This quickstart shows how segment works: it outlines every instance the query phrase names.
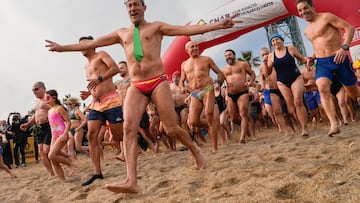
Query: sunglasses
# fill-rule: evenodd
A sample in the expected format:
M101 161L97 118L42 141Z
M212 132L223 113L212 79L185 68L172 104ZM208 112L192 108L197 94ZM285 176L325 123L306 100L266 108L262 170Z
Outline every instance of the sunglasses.
M35 87L37 88L33 88L32 91L35 92L39 90L41 88L39 87Z

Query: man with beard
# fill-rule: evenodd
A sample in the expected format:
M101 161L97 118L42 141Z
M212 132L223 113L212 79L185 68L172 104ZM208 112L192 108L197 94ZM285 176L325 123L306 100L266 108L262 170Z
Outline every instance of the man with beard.
M188 121L190 128L199 127L204 127L209 129L209 135L211 139L212 143L212 148L211 152L216 154L217 150L217 128L220 128L219 118L214 118L215 98L213 86L213 81L210 75L210 70L212 70L217 74L218 80L222 83L224 79L224 76L221 71L210 57L206 56L199 56L199 50L198 45L195 41L190 41L185 45L185 49L188 54L190 58L182 63L181 68L180 86L185 92L184 83L186 79L188 83L188 88L191 93L191 99L189 109ZM206 123L201 122L201 112L203 111L203 107L206 119Z
M241 126L240 143L246 143L245 137L248 132L249 118L249 86L254 84L255 78L255 72L251 68L250 64L245 61L240 61L236 60L236 55L234 50L229 49L225 51L225 58L228 65L223 67L222 71L225 76L226 80L228 96L227 101L228 109L230 116L231 121L235 123L239 123L241 119ZM250 76L250 80L247 79L248 74Z

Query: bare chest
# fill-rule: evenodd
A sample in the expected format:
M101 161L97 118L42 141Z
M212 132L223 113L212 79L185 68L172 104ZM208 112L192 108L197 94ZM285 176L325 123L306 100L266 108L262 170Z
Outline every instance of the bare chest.
M190 60L186 62L184 69L185 73L188 75L186 76L192 75L205 74L209 74L210 69L209 64L206 60L202 59L190 59Z
M96 57L87 63L85 67L86 75L88 76L92 76L93 74L97 74L106 72L108 68L106 64L101 59L101 58Z
M246 74L246 72L243 68L239 67L231 66L233 67L227 67L227 68L223 70L223 72L226 77L237 76L241 76Z
M317 23L312 23L308 25L304 32L308 39L311 41L318 39L319 37L323 38L332 33L335 31L334 28L325 23L319 22L315 22Z

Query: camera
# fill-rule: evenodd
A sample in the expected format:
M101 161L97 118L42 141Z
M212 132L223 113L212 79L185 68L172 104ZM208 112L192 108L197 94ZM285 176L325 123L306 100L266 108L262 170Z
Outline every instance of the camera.
M16 115L12 117L12 121L19 121L19 116Z
M20 121L21 117L20 118L20 113L16 112L13 112L9 114L8 120L8 124L11 125L15 122L16 122ZM10 121L10 117L11 119L11 124Z

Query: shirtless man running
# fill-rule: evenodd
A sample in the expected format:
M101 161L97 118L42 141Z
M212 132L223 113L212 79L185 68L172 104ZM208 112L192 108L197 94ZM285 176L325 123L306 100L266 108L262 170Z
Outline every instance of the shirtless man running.
M212 24L185 26L177 26L158 21L154 22L147 22L144 18L146 7L144 0L126 0L125 3L130 20L132 24L128 27L118 29L111 33L85 43L75 44L62 46L54 42L47 40L49 50L58 52L87 50L99 47L120 44L124 49L127 60L132 83L127 92L124 103L125 106L129 105L133 107L124 109L124 138L125 154L127 169L127 176L124 181L107 184L106 188L114 192L123 193L138 193L137 172L137 130L142 116L148 103L151 101L156 105L161 120L166 130L168 135L176 137L185 145L189 148L195 160L197 169L202 169L206 166L204 158L199 149L191 140L187 132L177 125L175 110L173 101L168 99L171 95L169 86L160 55L163 36L189 35L193 35L215 30L230 28L234 26L235 21L233 21L234 16Z
M157 143L157 142L156 138L152 137L152 134L150 133L149 118L147 112L144 112L142 119L140 123L140 129L141 127L143 133L138 132L139 138L139 142L138 140L139 145L144 147L144 151L149 146L152 151L156 153L157 153L158 148L157 150L158 145L154 146L154 142ZM131 84L131 80L128 69L127 62L125 61L120 61L118 64L119 69L119 73L122 79L122 80L117 83L117 89L120 101L122 101L120 103L123 109L125 108L124 106L124 102L127 90L130 86ZM122 161L125 161L123 146L123 142L121 142L122 152L115 158ZM143 144L145 145L140 144L140 143L145 140L147 142Z
M87 87L89 91L83 91L81 96L82 100L91 94L93 100L89 107L90 111L87 118L89 146L90 157L93 165L94 175L88 180L81 185L84 186L91 184L94 180L103 178L100 161L102 146L98 139L98 135L102 125L107 121L110 123L110 128L116 142L120 142L122 140L123 114L115 87L113 83L112 77L118 73L118 66L110 56L106 52L102 51L96 52L95 49L88 49L81 52L87 58L88 62L85 67L86 74L86 78L89 82ZM90 36L85 37L81 37L78 43L83 44L94 39Z
M224 80L224 76L220 69L216 65L212 58L205 56L199 56L199 48L197 43L193 41L189 41L185 46L185 49L189 56L189 59L188 59L182 63L181 68L180 86L185 93L184 83L186 79L188 83L188 88L191 93L191 99L189 109L188 123L191 128L198 127L208 127L209 131L208 132L212 142L212 148L211 152L216 153L218 148L217 143L217 130L220 126L219 118L214 118L215 98L213 86L213 81L210 75L210 70L212 70L217 74L217 78L221 84ZM204 107L204 114L205 112L206 123L201 123L200 117Z
M36 124L35 138L38 144L38 151L40 155L42 161L48 173L49 178L54 177L55 175L52 166L51 162L48 157L48 154L50 150L51 138L52 138L50 125L48 119L48 111L51 107L47 104L46 99L46 88L43 82L39 81L33 85L32 90L37 99L34 108L34 114L28 122L21 125L21 129L25 130L32 124Z
M340 133L339 124L336 115L336 110L334 102L331 98L330 86L335 76L344 86L346 92L351 98L356 98L360 96L360 91L357 85L357 80L348 57L349 46L352 41L355 30L354 27L344 20L330 13L316 13L312 0L296 0L296 7L300 17L307 21L308 24L304 32L305 36L309 39L312 44L314 51L313 57L308 58L308 67L312 65L316 58L316 83L320 92L321 102L330 122L330 129L327 135L331 137L335 134ZM340 33L344 30L344 36Z
M239 123L241 118L241 130L239 143L246 143L245 137L248 132L249 126L249 107L250 103L249 98L249 86L253 85L255 80L255 73L247 62L243 61L238 61L234 50L229 49L225 51L225 58L228 65L227 65L221 69L224 74L226 79L228 96L227 99L227 105L230 116L231 121L235 123ZM247 76L250 76L250 81L247 80Z

